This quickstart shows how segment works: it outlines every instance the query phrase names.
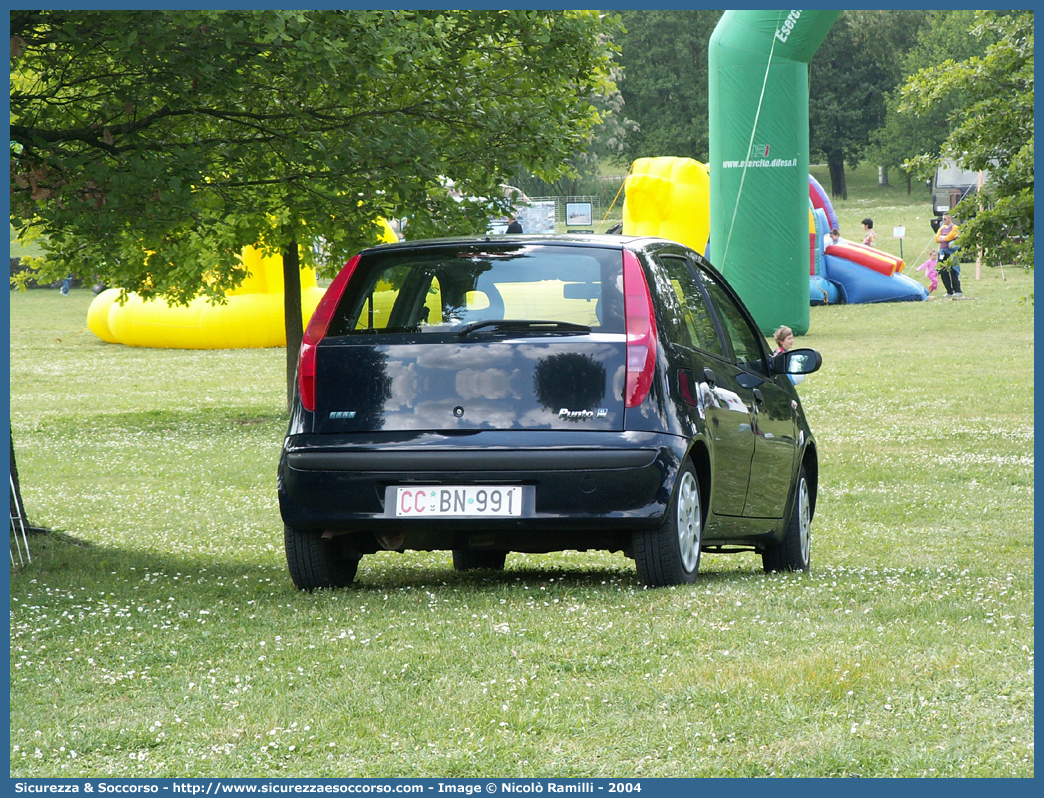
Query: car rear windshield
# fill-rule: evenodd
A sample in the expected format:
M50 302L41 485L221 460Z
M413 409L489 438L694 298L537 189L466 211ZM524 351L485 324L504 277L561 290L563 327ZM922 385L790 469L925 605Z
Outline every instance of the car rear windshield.
M537 245L497 246L378 251L363 258L353 273L327 334L339 336L385 333L452 332L477 322L508 320L522 322L550 322L587 327L593 332L623 333L622 256L620 249Z

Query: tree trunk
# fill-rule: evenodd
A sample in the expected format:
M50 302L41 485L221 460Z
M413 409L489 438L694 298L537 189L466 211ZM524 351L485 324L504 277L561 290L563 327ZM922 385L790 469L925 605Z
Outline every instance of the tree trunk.
M879 186L890 186L888 178L888 169L884 166L879 165L878 170L878 182Z
M299 352L303 337L303 325L299 255L298 245L295 237L283 248L284 309L286 340L287 390L287 410L291 410L294 393Z
M912 195L912 175L908 173L906 176L907 191L907 195L910 196Z
M844 159L842 153L828 153L828 163L831 186L831 195L834 197L840 197L847 200L847 190L844 166Z

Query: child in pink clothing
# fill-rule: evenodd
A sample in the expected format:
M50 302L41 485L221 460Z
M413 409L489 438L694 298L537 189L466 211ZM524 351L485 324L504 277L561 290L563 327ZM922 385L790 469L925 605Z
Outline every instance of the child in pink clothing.
M926 275L930 282L929 293L934 292L938 287L938 273L936 269L937 259L937 251L932 249L930 258L917 268L918 271L926 271Z

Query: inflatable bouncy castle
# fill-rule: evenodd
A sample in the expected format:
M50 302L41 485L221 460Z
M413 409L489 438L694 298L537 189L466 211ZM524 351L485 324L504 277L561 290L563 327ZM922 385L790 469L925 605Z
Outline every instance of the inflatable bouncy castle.
M828 231L833 228L825 211L822 207L809 207L809 218L810 264L809 298L811 305L826 304L837 304L840 300L840 295L836 285L827 280L824 261L823 240Z
M256 247L245 247L240 257L249 274L239 286L227 293L224 304L213 304L201 295L185 306L171 305L161 299L145 300L132 292L122 306L118 301L120 289L106 289L95 298L88 310L87 328L104 341L132 346L159 348L220 349L281 347L286 345L284 312L283 261L281 256L266 256ZM325 290L317 285L315 270L306 267L301 269L301 300L303 321L306 326ZM398 237L383 219L380 242L394 242Z
M625 199L623 211L623 232L628 235L646 235L672 239L705 255L710 225L709 208L709 171L707 166L689 158L671 157L640 158L634 162L625 182Z
M829 198L811 175L809 179L810 257L809 304L862 303L927 300L930 293L921 284L901 273L905 265L904 260L881 250L841 239L837 244L825 245L824 238L831 229L840 229Z
M213 349L255 348L285 346L282 256L266 257L252 246L242 252L242 261L251 272L240 286L228 293L224 304L213 304L201 295L185 306L169 305L163 299L144 300L133 292L122 306L118 303L119 289L108 289L97 296L88 310L88 328L104 341L134 346L162 348ZM324 292L317 285L313 269L303 269L301 276L302 313L306 324Z
M928 293L919 283L901 274L905 265L902 259L880 250L845 241L824 248L823 240L829 231L838 227L838 221L830 200L814 177L808 176L809 195L806 200L807 230L808 296L804 295L804 270L791 280L802 292L802 301L807 305L884 302L927 299ZM707 255L716 266L718 252L709 253L709 168L689 158L657 157L636 159L626 180L622 232L626 235L645 235L669 238ZM768 301L782 277L776 270L773 253L762 252L751 265L754 272L774 279L764 281L760 290Z

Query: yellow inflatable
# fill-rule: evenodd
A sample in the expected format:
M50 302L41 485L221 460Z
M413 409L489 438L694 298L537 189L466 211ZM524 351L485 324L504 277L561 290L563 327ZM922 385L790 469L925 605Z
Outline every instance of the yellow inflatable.
M265 256L255 247L246 247L240 257L250 273L241 285L227 294L225 304L216 306L199 296L186 306L172 306L161 300L146 301L136 294L130 294L125 305L118 305L119 289L108 289L97 296L88 310L87 327L104 341L132 346L160 348L218 349L280 347L286 344L284 315L283 266L281 256ZM302 317L306 326L325 290L317 285L315 271L304 267L301 272ZM398 238L384 220L381 242L394 242Z
M625 197L622 232L626 235L644 235L664 237L686 245L701 253L705 253L710 229L709 204L710 200L709 171L708 166L690 158L672 157L656 157L636 159L625 182Z
M146 301L136 294L130 294L125 305L118 305L119 289L108 289L97 296L88 310L87 327L102 340L134 346L162 348L209 349L253 348L285 346L285 332L281 256L265 257L254 247L246 247L241 257L250 274L239 287L229 292L223 305L210 304L204 297L198 297L185 306L173 306L160 299ZM302 314L306 324L324 292L317 284L314 269L301 269Z

